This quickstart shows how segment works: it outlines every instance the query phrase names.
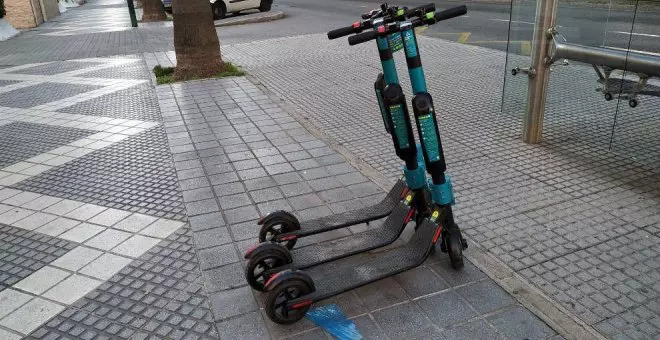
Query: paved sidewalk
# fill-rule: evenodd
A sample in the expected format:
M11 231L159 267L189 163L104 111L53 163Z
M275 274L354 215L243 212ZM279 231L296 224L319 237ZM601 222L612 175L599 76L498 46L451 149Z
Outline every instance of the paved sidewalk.
M660 218L660 151L657 137L660 126L657 117L660 99L644 97L640 106L634 110L621 103L615 116L617 101L607 102L591 90L596 86L596 77L588 66L556 67L553 72L546 116L544 142L536 147L520 142L525 79L507 77L505 113L500 113L504 52L421 37L419 41L430 89L440 115L441 133L457 194L456 216L471 241L533 284L586 323L610 338L652 338L658 336L660 329L658 253ZM392 181L399 175L399 164L391 155L391 141L384 131L373 96L372 82L380 67L375 49L370 45L348 47L345 41L328 41L325 35L319 34L232 45L224 48L225 57L245 68L265 86L297 109L297 115L323 131L331 142ZM405 60L398 58L399 74L405 74ZM526 62L512 57L511 66ZM410 88L404 75L404 89Z

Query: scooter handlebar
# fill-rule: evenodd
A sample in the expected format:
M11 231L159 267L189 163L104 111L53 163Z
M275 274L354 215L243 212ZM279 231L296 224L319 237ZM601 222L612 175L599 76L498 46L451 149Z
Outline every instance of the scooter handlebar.
M445 10L436 12L435 15L435 19L436 21L440 21L445 20L464 15L467 13L467 8L464 4L460 6L455 7Z
M372 30L365 32L354 35L349 37L348 39L349 45L354 45L369 41L374 39L378 37L379 33L375 30Z
M421 15L426 13L429 12L435 11L435 4L431 3L424 5L410 9L409 8L406 12L406 17L408 18L412 18L412 17Z
M356 27L353 24L352 26L344 27L332 30L327 33L328 39L334 39L349 35L355 33L359 32Z

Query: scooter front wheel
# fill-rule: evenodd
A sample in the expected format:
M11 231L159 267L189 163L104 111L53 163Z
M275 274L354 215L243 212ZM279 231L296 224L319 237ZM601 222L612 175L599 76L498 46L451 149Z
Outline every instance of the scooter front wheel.
M267 273L270 270L274 268L280 267L289 263L289 258L281 251L273 249L268 249L261 251L259 251L251 255L246 267L246 279L252 288L258 291L265 291L265 284L270 277Z

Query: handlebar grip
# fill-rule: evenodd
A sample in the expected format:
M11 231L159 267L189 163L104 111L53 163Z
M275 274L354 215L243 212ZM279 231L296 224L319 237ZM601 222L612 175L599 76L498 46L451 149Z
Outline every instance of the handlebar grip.
M365 32L354 35L349 37L348 39L349 45L354 45L369 41L374 39L378 37L378 32L375 30L372 30Z
M332 30L327 33L328 39L334 39L352 34L356 32L357 32L355 27L353 26L347 26L349 27L344 27Z
M410 9L406 11L406 17L409 18L430 12L435 10L436 9L435 4L431 3L424 5Z
M439 21L445 20L464 15L467 13L467 8L464 4L460 6L455 7L445 10L436 12L435 14L435 18L436 22Z

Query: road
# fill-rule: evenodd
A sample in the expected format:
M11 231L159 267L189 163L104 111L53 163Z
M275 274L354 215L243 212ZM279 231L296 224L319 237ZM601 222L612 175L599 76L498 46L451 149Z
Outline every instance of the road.
M568 41L593 46L607 46L615 48L630 48L634 50L660 54L660 10L635 12L633 7L611 9L560 4L558 19L558 30ZM510 3L468 3L468 15L432 26L421 33L425 35L502 50L506 50L508 38L512 41L510 49L513 53L526 54L530 52L535 8L535 1L526 0L511 7ZM364 0L360 1L336 0L275 0L275 7L290 15L268 32L268 36L287 36L322 32L354 22L361 13L379 6L379 1ZM229 40L240 39L241 35L253 36L258 29L258 25L252 28L235 28L225 32L219 30L221 37L226 36ZM461 3L457 1L440 0L435 2L438 8L447 8ZM409 0L404 3L411 7L428 3L429 0Z

